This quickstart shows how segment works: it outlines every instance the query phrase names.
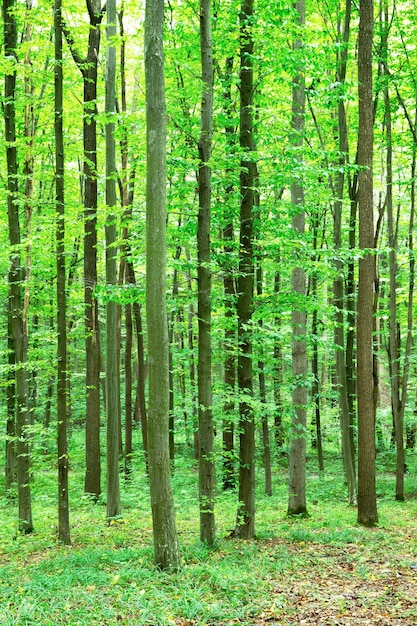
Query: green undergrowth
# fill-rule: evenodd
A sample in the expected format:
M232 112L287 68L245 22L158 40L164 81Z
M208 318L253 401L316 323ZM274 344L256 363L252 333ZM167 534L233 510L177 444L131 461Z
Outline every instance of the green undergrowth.
M35 534L20 537L16 532L16 501L10 496L0 497L0 625L70 626L83 625L107 626L115 624L156 625L297 624L297 611L305 610L311 600L307 591L314 581L333 580L332 575L344 585L365 585L374 577L379 586L383 572L402 572L411 577L417 567L417 502L414 495L416 475L411 461L406 481L407 501L395 502L392 457L385 459L378 477L379 503L379 525L372 530L356 526L356 509L347 506L340 461L329 458L325 474L317 473L315 459L310 459L308 477L308 517L301 519L286 517L287 477L282 461L274 464L274 496L265 497L262 487L262 468L258 467L258 482L256 519L257 537L252 542L228 538L235 522L237 496L235 492L218 493L216 508L218 544L215 550L209 550L199 542L197 471L190 452L176 458L173 480L177 513L177 527L182 558L181 571L174 573L161 573L154 569L149 490L139 457L130 480L121 482L123 517L109 526L105 522L105 502L94 503L82 494L82 460L74 456L70 476L72 546L59 546L56 539L56 498L55 475L51 468L52 459L37 458L34 469L33 496ZM404 603L404 620L410 620L407 607ZM336 608L339 613L344 610L341 602ZM304 623L339 623L314 621Z

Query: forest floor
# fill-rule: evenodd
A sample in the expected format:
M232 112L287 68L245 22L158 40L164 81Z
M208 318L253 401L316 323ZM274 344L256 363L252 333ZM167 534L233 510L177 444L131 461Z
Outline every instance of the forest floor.
M416 476L412 459L408 464L411 470L406 480L407 497L404 503L395 502L392 457L380 464L378 476L379 525L371 530L356 526L356 510L347 506L339 459L330 460L325 474L318 475L312 459L308 476L308 519L295 519L286 517L286 471L277 464L274 470L274 496L267 498L259 485L256 516L257 538L252 541L228 539L236 514L236 493L219 493L216 510L218 539L217 549L210 551L198 541L197 474L189 458L177 459L174 480L178 531L182 560L181 570L176 573L160 573L154 569L149 495L145 476L141 472L122 484L123 517L110 526L106 525L104 503L95 504L82 495L82 476L73 462L71 482L71 547L59 546L56 541L56 491L50 462L38 460L33 487L35 533L29 536L16 536L16 501L0 494L0 624L6 626L56 626L111 626L116 625L143 626L226 626L238 624L263 626L322 625L388 626L417 624L417 509ZM262 467L258 480L262 483Z

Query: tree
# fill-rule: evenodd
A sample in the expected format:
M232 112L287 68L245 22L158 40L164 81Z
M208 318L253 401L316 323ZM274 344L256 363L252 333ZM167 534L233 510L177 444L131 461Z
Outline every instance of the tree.
M345 182L345 173L348 157L348 132L344 99L339 97L337 103L338 147L339 151L339 165L335 183L335 195L333 206L333 241L335 249L335 263L336 275L333 282L333 295L336 312L336 322L334 332L334 340L336 351L336 373L338 385L339 406L342 441L342 456L344 469L348 487L348 498L350 506L356 504L356 481L354 459L354 450L352 449L351 422L345 343L345 317L344 313L345 305L345 294L343 270L343 264L339 255L342 243L342 223L343 201ZM346 79L351 9L351 0L346 0L342 39L343 44L338 61L336 79L339 84L344 84Z
M198 245L198 374L199 440L199 487L200 509L200 539L210 546L214 545L215 537L214 502L215 470L213 451L213 442L214 438L212 412L211 348L211 304L210 300L211 290L210 218L211 200L211 167L209 162L211 154L213 94L213 69L211 27L211 0L200 0L200 43L202 75L201 122L200 138L198 142L199 168L198 172L199 200L198 229L197 233Z
M97 169L97 79L101 32L100 28L103 17L100 0L86 0L90 23L87 52L84 58L78 54L72 35L64 24L64 32L75 62L83 77L83 102L84 106L83 123L83 143L84 153L83 166L84 182L83 186L84 196L84 275L86 375L86 411L85 424L86 446L85 454L86 464L84 490L98 499L101 492L100 431L100 344L99 311L95 291L97 283L97 206L98 202Z
M373 204L373 119L372 68L373 17L373 0L361 0L358 42L358 85L359 108L358 153L359 176L358 185L359 225L359 245L362 252L359 264L357 335L357 391L358 413L358 523L365 526L374 526L378 521L376 494L375 455L375 417L373 365L373 303L375 270Z
M253 390L252 355L252 345L250 325L252 317L254 282L253 243L253 226L254 190L256 169L252 153L254 149L253 130L253 95L254 91L253 70L253 53L254 43L252 29L254 11L253 0L243 0L240 9L240 122L239 140L242 153L240 168L240 246L237 311L238 317L238 364L239 420L240 441L239 452L239 504L236 525L233 535L245 539L251 539L255 533L255 428L253 408L251 402Z
M19 213L18 161L16 139L16 114L15 107L17 60L16 56L17 38L17 29L14 0L6 0L3 4L4 52L7 69L4 78L4 103L3 110L5 129L7 172L7 205L10 251L10 258L8 308L8 327L10 334L9 345L14 353L9 359L9 363L14 369L16 397L14 399L14 406L16 413L16 427L14 432L16 439L16 453L18 496L18 528L21 533L27 534L33 532L30 480L30 445L28 428L30 423L28 400L29 396L27 363L28 353L28 333L27 318L24 313L24 288L25 272L21 256L21 232Z
M58 440L58 511L59 515L58 532L59 540L66 545L70 544L68 485L67 414L67 335L66 302L65 226L64 161L63 120L63 79L62 46L61 0L54 1L55 61L55 161L56 173L55 177L56 193L56 237L57 287L57 328L58 332L57 377L57 418Z
M117 28L116 0L107 1L107 22L106 26L107 44L105 97L106 125L106 203L108 212L105 229L106 235L106 281L108 289L114 288L117 284L117 253L116 238L117 232L115 211L116 207L116 147L115 142L116 60L116 48L115 39ZM107 520L120 516L121 511L119 478L120 424L120 416L118 346L118 305L113 293L110 292L106 305L106 402L107 424Z
M147 175L146 180L146 300L149 370L148 429L148 451L149 475L152 510L155 564L161 569L177 570L179 566L179 553L176 529L174 503L170 474L168 425L169 415L169 387L168 338L166 304L166 119L163 34L164 0L147 0L145 11L145 56Z
M306 314L304 301L306 294L306 281L305 270L301 261L297 259L292 271L291 283L295 299L292 314L292 363L293 391L292 395L293 409L290 440L289 473L289 488L288 515L307 514L305 485L306 475L306 427L307 393L306 379L308 368L306 348ZM294 149L294 164L296 168L295 177L291 185L292 225L296 237L302 237L305 230L304 196L303 179L303 159L301 150L304 140L305 116L305 84L304 77L301 67L301 59L297 57L296 62L298 66L292 82L292 145ZM305 0L298 0L295 5L298 23L301 30L305 27ZM293 48L297 54L303 47L301 33L296 39Z

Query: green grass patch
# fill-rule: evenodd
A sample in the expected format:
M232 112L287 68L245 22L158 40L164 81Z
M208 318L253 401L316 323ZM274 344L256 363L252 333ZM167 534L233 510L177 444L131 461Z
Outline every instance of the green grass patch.
M131 480L121 482L123 518L106 526L104 501L96 503L83 495L82 461L76 455L71 464L70 491L72 547L63 547L57 544L56 523L56 475L51 458L36 458L33 487L35 534L28 536L16 535L16 500L12 497L0 497L0 625L71 626L107 626L116 624L165 626L169 624L203 626L235 624L298 624L303 618L307 624L361 624L372 618L374 624L414 624L417 612L417 502L413 496L415 475L412 470L406 477L408 500L402 504L394 500L394 478L390 459L386 459L378 480L380 524L372 530L356 526L356 509L348 507L339 459L327 459L326 474L317 474L315 458L308 463L308 518L287 518L287 476L284 468L277 464L274 468L274 496L263 495L262 468L258 468L257 512L256 516L257 538L251 542L228 539L236 517L237 493L218 493L216 508L218 547L212 551L199 542L197 473L195 464L185 449L184 456L176 458L173 480L182 563L181 570L174 574L161 573L154 569L149 491L141 457L136 460Z

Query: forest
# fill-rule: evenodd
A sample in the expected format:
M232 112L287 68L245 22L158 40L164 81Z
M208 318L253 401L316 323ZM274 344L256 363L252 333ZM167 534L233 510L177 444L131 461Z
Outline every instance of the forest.
M7 624L340 624L415 624L417 580L416 512L417 358L415 346L415 233L417 142L417 9L414 2L394 0L256 0L71 0L3 0L1 73L3 77L0 151L2 195L1 274L0 451L4 469L0 476L0 622Z

